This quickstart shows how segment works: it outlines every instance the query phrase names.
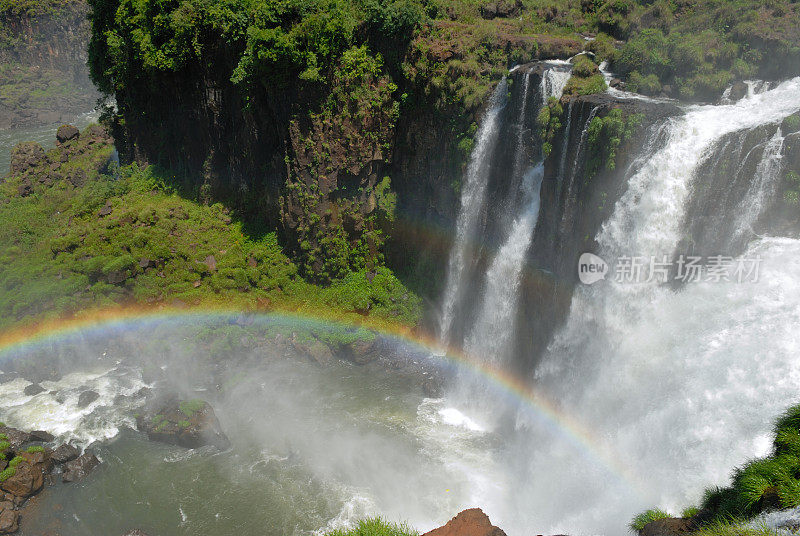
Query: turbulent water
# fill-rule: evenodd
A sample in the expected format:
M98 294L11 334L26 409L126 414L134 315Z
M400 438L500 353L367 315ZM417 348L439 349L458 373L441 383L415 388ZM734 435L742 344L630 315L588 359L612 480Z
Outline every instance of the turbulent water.
M537 402L465 368L457 369L460 386L441 398L425 398L412 379L374 367L338 366L323 369L302 361L257 352L242 342L203 350L231 364L221 372L219 361L195 362L197 351L182 349L193 337L138 328L127 334L131 339L163 342L164 349L132 357L113 342L78 347L81 366L57 380L40 382L46 391L31 397L20 394L29 381L19 378L0 384L0 417L9 424L41 429L96 449L105 466L78 486L53 486L37 500L37 516L30 516L23 533L32 535L55 529L64 536L123 532L135 527L161 535L311 534L349 525L362 516L378 514L426 530L443 523L462 508L481 506L510 536L531 534L620 535L634 513L656 505L676 512L696 504L704 487L726 484L730 469L748 458L768 453L772 418L798 399L800 335L800 239L752 235L752 226L774 197L786 142L779 121L800 108L800 78L769 88L753 84L751 94L736 104L688 107L652 133L664 143L643 143L637 166L625 175L625 190L596 237L598 255L611 264L621 256L674 257L681 248L699 168L726 147L725 137L763 127L769 134L729 234L749 239L740 259L761 259L757 281L694 281L678 287L657 282L621 283L613 277L575 290L566 323L555 335L536 370L524 379L539 395ZM523 154L524 117L561 90L564 77L552 71L535 92L525 77L526 108L504 128L500 115L507 103L507 86L501 82L484 117L466 173L441 318L441 342L446 343L462 294L480 292L465 338L465 351L486 366L504 368L519 306L519 286L537 228L543 172L540 155ZM210 397L233 446L222 454L210 448L191 451L150 442L129 429L145 388L162 389L164 381L186 395ZM515 201L485 265L479 287L464 276L473 263L474 232L486 203L495 149L505 141L514 146ZM556 155L562 188L576 180L576 166ZM78 395L88 388L99 392L99 399L80 409ZM503 411L515 415L513 426L495 419ZM233 321L226 319L207 328L225 332ZM427 358L423 347L414 359Z

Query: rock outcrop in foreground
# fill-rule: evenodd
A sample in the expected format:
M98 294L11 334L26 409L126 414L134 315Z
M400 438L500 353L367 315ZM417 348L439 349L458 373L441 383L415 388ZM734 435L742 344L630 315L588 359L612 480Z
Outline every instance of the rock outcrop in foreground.
M197 399L187 400L172 399L153 404L144 414L137 416L137 428L146 434L150 440L173 444L188 448L198 448L205 445L212 445L222 450L227 449L230 444L229 440L222 430L219 422L212 407L205 401Z
M505 532L498 527L493 525L487 515L479 508L473 508L462 511L443 526L432 530L422 536L506 536Z
M55 482L55 476L61 472L62 482L73 482L84 477L101 462L89 451L81 455L76 447L68 444L63 444L55 448L49 448L55 438L50 434L42 431L27 432L2 425L0 429L0 534L9 534L17 531L27 500L41 491L46 484Z

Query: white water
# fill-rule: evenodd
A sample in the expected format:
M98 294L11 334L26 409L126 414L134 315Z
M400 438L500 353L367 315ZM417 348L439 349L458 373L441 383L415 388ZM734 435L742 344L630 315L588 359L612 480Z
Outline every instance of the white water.
M782 154L784 146L784 137L779 127L773 136L764 147L762 158L758 165L749 189L738 210L734 240L747 235L747 233L754 234L752 227L763 210L765 203L772 198L780 179L780 174L783 168Z
M540 84L540 95L542 104L546 104L550 97L560 98L567 83L571 75L572 64L567 61L561 61L554 60L544 63L550 67L543 72Z
M509 234L493 260L486 274L486 287L480 313L472 330L466 339L465 348L467 354L495 367L502 365L509 356L510 345L515 331L515 315L519 300L519 287L527 253L531 243L539 212L540 202L540 190L544 171L543 164L541 162L526 173L522 183L522 211L513 222Z
M39 384L45 391L33 396L24 395L23 390L32 382L18 378L0 385L0 406L5 424L27 430L44 430L53 434L61 441L69 441L84 448L94 442L115 437L123 426L132 427L134 422L130 412L144 401L131 396L146 386L138 372L132 370L111 368L94 371L69 373L57 381L43 381ZM100 395L96 400L81 409L78 404L79 394L90 389ZM119 400L119 394L127 398Z
M464 273L470 259L471 240L483 205L491 166L491 156L498 142L499 136L499 115L507 101L507 84L504 78L494 91L486 114L476 136L476 144L472 152L462 186L460 209L456 224L456 234L453 250L450 256L440 324L439 340L442 347L447 346Z
M800 241L766 237L752 244L744 258L762 257L761 278L757 283L693 283L678 291L656 283L620 284L610 280L576 290L566 325L555 338L536 374L536 385L557 400L564 412L580 420L592 432L592 449L618 460L626 472L622 481L593 464L580 471L572 458L563 456L564 442L542 441L528 467L530 476L551 484L551 491L531 493L530 505L546 499L555 507L541 514L540 531L549 527L574 533L621 534L623 524L640 508L658 506L674 510L696 502L703 487L725 483L730 469L750 456L763 454L771 422L786 406L797 400L800 365L796 358L800 343L795 327L800 319ZM800 108L800 79L793 79L768 92L754 94L733 105L692 107L685 116L670 120L668 141L628 181L628 188L596 238L601 248L597 253L611 264L619 256L671 255L678 244L694 171L725 134L776 122ZM535 438L536 426L522 419Z
M465 339L464 348L467 354L495 368L503 368L510 356L516 325L516 313L519 301L519 288L527 254L532 242L540 208L540 191L545 167L541 162L527 170L514 197L519 199L519 210L502 231L503 240L486 273L482 302L475 322ZM559 98L572 72L567 62L555 62L543 72L539 87L540 106L545 106L550 97ZM486 397L476 397L474 392L477 387L473 379L462 377L450 397L457 399L460 405L472 405L474 411L482 412L481 419L491 421L497 408L495 404L486 404ZM518 122L520 128L513 173L519 173L519 162L524 160L525 140L521 139L525 119L530 71L525 76L522 105ZM471 402L477 402L483 407L475 408Z

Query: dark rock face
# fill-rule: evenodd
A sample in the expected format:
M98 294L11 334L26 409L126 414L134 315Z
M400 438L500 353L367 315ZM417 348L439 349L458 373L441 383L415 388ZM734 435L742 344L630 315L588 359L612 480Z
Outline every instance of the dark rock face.
M78 403L78 407L84 408L99 398L100 395L94 391L91 390L82 392L79 396Z
M94 454L87 452L75 459L64 464L64 470L62 474L62 482L74 482L84 478L95 468L101 463Z
M639 533L642 536L679 536L689 534L698 528L691 519L681 518L663 518L646 524Z
M62 464L77 459L80 453L78 449L72 445L68 444L63 444L52 451L51 457L54 462L58 464Z
M29 433L30 440L45 443L51 442L55 439L53 435L45 431L38 430L34 430Z
M213 409L207 402L200 400L173 400L157 403L147 410L144 415L137 416L137 428L146 433L149 439L177 445L189 448L198 448L205 445L213 445L222 450L227 449L230 443L223 431Z
M25 387L22 393L27 396L34 396L41 393L46 390L37 383L33 383Z
M505 532L498 527L493 525L487 515L480 508L473 508L462 511L445 525L428 532L422 536L505 536Z
M65 124L58 128L56 136L57 142L62 144L75 139L79 138L81 132L74 126Z

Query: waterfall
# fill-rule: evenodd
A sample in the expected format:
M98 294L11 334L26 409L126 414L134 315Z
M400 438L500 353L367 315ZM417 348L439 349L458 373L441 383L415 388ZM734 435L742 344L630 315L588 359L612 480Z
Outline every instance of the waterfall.
M448 346L454 314L461 290L462 281L467 265L470 261L470 244L476 228L486 191L491 164L491 157L498 142L500 131L499 115L507 101L507 84L504 78L493 92L486 115L476 136L476 144L470 157L462 186L460 207L456 223L456 235L448 266L447 277L439 329L439 341L442 347Z
M751 233L755 234L752 229L754 224L761 213L765 204L773 195L780 178L780 173L782 169L782 153L784 146L784 137L779 127L775 134L766 144L764 148L762 158L757 167L756 172L749 189L739 208L734 239L742 238Z
M599 458L618 461L609 468L569 453L574 448L527 415L519 415L519 449L532 455L517 466L519 485L536 480L507 511L547 504L518 527L536 526L540 532L621 534L623 524L641 509L657 506L679 513L681 508L696 505L704 488L725 483L732 467L768 451L771 420L798 397L800 340L795 332L800 313L800 240L762 237L749 244L740 260L762 259L761 277L753 282L700 280L676 289L657 280L647 282L645 269L641 284L615 282L613 264L620 256L673 257L682 243L682 223L697 216L686 212L699 165L730 145L725 136L775 124L800 108L800 77L728 105L688 107L684 116L668 119L666 144L645 144L656 149L627 177L627 188L596 237L599 255L613 267L607 280L575 289L566 324L554 337L534 375L535 388L558 403L559 411L583 423L591 435L583 440ZM782 137L778 131L766 146L745 198L745 221L754 220L765 207L780 164Z
M520 181L512 177L509 196L517 202L509 205L515 207L511 218L502 218L504 223L500 233L501 243L485 273L482 300L474 323L464 339L464 350L472 358L494 368L506 368L513 344L516 327L516 318L519 301L519 288L529 248L532 242L539 214L541 185L544 173L544 166L542 161L526 170ZM476 394L479 387L472 379L462 377L450 397L459 405L481 410L483 419L496 417L493 405L487 398ZM570 74L570 69L563 69L560 62L544 70L539 86L539 106L545 106L550 97L560 98ZM527 131L523 128L525 122L530 71L526 73L518 122L520 126L514 159L513 174L517 175L522 170L520 163L526 161L526 147L533 139L521 139Z
M543 176L544 164L540 163L526 173L521 185L522 210L511 226L508 236L496 255L486 273L486 287L481 311L465 343L465 349L468 354L495 367L502 365L508 356L510 344L515 330L514 317L519 299L519 290L520 278L526 255L530 246L538 216L540 203L540 189Z

